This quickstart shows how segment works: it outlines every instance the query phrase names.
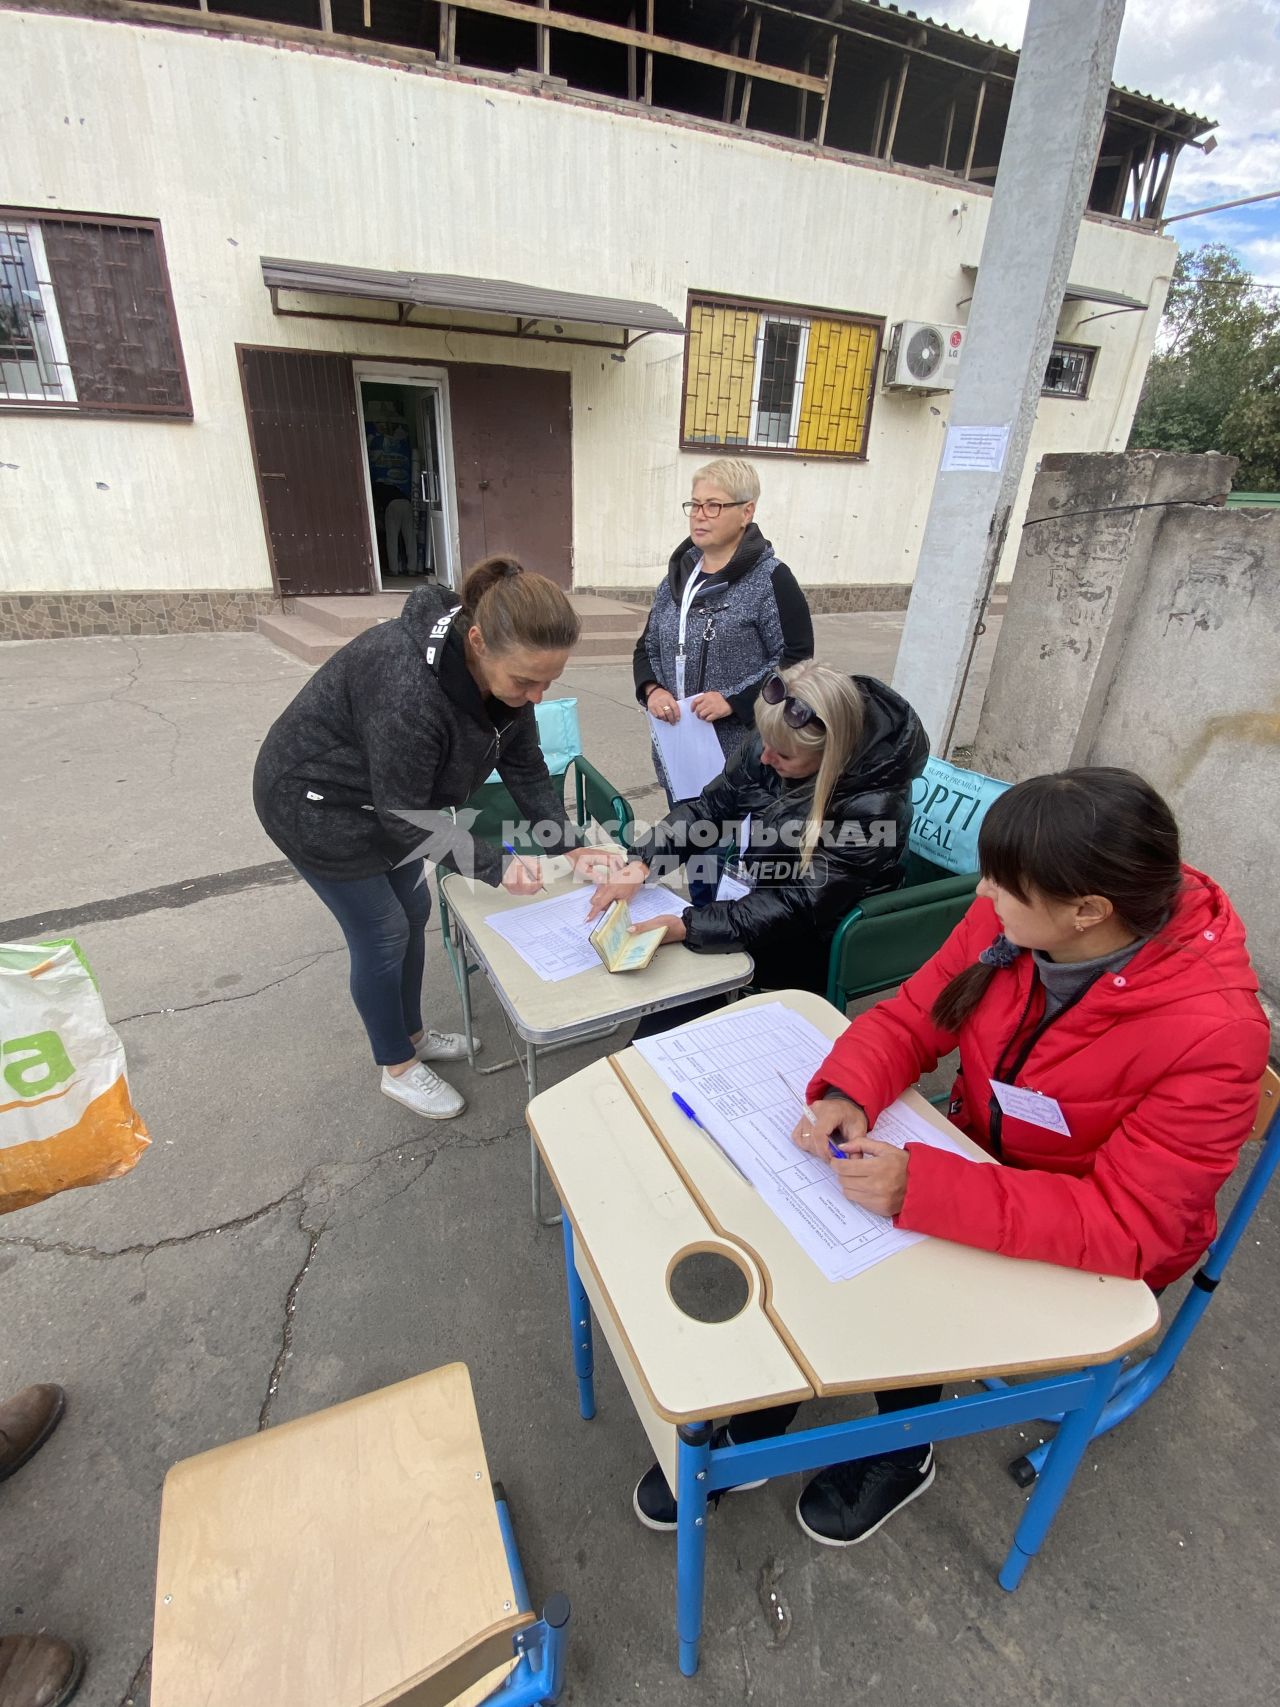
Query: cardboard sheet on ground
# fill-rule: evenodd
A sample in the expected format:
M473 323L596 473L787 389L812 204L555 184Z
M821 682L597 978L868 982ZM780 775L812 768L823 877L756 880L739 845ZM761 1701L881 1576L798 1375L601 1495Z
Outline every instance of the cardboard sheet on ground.
M707 784L724 769L725 756L715 732L715 724L698 717L691 711L692 697L677 701L681 714L675 725L649 715L650 728L674 799L678 801L696 797Z
M713 1138L789 1230L828 1280L846 1280L927 1236L895 1228L891 1220L863 1210L842 1197L830 1166L800 1151L789 1138L797 1119L797 1105L779 1080L779 1073L798 1098L831 1049L828 1038L780 1003L769 1003L634 1042L633 1046L672 1091L678 1092ZM902 1148L907 1142L925 1142L964 1156L962 1148L900 1101L884 1111L872 1129L873 1137Z
M543 980L554 983L600 966L600 958L589 940L592 927L586 919L594 889L586 885L563 895L486 915L484 922L500 935ZM687 903L663 886L647 886L639 888L627 899L632 923L641 924L658 917L679 915Z

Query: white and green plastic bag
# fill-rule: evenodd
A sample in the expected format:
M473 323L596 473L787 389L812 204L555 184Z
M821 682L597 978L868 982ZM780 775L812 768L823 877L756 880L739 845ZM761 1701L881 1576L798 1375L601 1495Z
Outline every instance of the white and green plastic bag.
M150 1142L144 1124L131 1101L122 1044L108 1020L97 986L76 942L70 939L40 944L0 944L0 1213L22 1208L65 1190L98 1183L129 1171Z

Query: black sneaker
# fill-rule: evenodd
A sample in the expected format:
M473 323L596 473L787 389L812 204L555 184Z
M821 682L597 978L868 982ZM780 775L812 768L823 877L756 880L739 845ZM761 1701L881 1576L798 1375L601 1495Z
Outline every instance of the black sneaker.
M919 1465L904 1463L892 1455L853 1461L825 1469L806 1485L797 1502L796 1513L801 1529L814 1541L834 1548L855 1545L873 1535L890 1518L931 1486L935 1473L932 1445Z
M677 1527L677 1501L670 1489L661 1467L655 1463L638 1482L633 1493L633 1509L640 1522L649 1529L659 1532L674 1532ZM727 1425L723 1425L714 1431L710 1442L713 1449L735 1444L730 1437ZM764 1485L764 1478L740 1484L722 1491L728 1493L747 1491ZM719 1496L712 1494L711 1501Z

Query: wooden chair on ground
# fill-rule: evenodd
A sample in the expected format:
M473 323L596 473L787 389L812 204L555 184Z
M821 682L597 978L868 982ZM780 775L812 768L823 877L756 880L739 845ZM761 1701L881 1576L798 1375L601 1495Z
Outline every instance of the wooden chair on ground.
M489 1476L467 1367L457 1362L183 1461L166 1478L161 1514L151 1702L158 1707L447 1707L527 1707L557 1701L562 1684L568 1600L553 1594L536 1620L530 1606L504 1491Z
M1153 1395L1171 1372L1198 1323L1207 1310L1226 1267L1280 1163L1280 1074L1269 1067L1260 1087L1259 1109L1249 1141L1260 1140L1260 1150L1253 1162L1232 1211L1192 1277L1186 1296L1151 1354L1126 1368L1121 1374L1092 1434L1095 1440L1125 1420ZM1050 1447L1047 1441L1010 1463L1010 1474L1024 1489L1035 1482ZM1043 1420L1054 1424L1061 1419L1052 1416ZM988 1388L1001 1384L988 1380Z

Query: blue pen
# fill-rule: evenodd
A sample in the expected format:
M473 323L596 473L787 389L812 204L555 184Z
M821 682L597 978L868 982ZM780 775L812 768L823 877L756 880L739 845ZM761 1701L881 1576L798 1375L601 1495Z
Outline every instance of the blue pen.
M727 1153L697 1116L691 1106L677 1093L672 1091L672 1099L681 1112L700 1130L723 1158L749 1186L751 1182L742 1170Z
M816 1126L816 1120L807 1103L798 1094L779 1070L775 1068L775 1073L784 1088L801 1109L803 1118L812 1126ZM848 1159L847 1153L828 1136L827 1142L829 1152L834 1159Z
M541 880L538 873L534 872L511 845L504 841L503 846L504 850L514 858L528 876L538 878L541 887Z

